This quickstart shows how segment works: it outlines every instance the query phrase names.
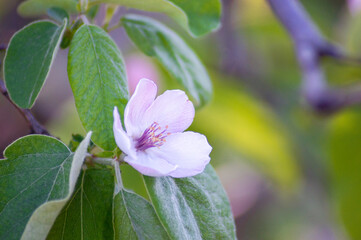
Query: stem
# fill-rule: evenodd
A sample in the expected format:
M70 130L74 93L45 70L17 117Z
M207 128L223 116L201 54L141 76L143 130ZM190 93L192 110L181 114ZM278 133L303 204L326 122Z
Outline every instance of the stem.
M114 164L115 159L114 161L114 159L106 158L99 158L96 157L92 158L92 161L98 164L105 165L113 166Z
M107 26L106 31L109 32L110 32L118 28L122 27L122 24L120 20L118 23L108 28Z
M82 20L84 24L89 25L90 23L86 16L82 14L81 16L80 14L80 19Z
M121 154L118 159L108 158L104 158L96 157L93 155L89 153L88 152L85 156L90 158L92 162L103 165L114 166L114 162L118 162L118 165L124 162L124 160L123 160L125 156L124 154Z
M124 159L126 155L123 153L121 153L119 157L116 159L120 164L125 163Z
M51 136L49 132L37 121L29 109L23 109L17 106L10 98L7 90L3 81L0 78L0 90L1 92L10 103L17 109L27 122L28 125L31 131L31 134L40 134L47 135Z
M121 174L120 170L119 163L118 161L114 161L114 167L116 175L116 179L115 194L119 193L121 189L125 188L124 187L122 181Z
M355 58L346 57L339 48L329 42L323 37L298 0L267 0L275 14L293 39L297 56L303 75L303 83L302 90L305 98L315 111L322 113L330 113L341 109L341 108L356 104L361 102L361 90L353 91L346 91L343 89L334 89L330 88L324 75L324 71L320 64L321 57L328 56L341 61L359 60Z

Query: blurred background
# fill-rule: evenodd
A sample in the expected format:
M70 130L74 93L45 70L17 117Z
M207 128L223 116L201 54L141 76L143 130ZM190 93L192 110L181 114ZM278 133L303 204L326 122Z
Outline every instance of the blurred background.
M361 108L357 106L345 109L331 115L323 116L315 114L300 97L300 83L301 75L290 38L273 14L264 0L223 0L223 13L222 26L218 31L198 39L191 38L188 33L166 17L158 14L146 14L161 20L178 32L197 53L207 67L214 85L214 97L211 103L198 111L191 129L206 135L213 147L212 161L229 196L236 223L238 238L246 240L305 240L361 239ZM68 144L72 133L85 133L77 115L71 90L67 78L67 50L60 50L46 83L32 111L40 122L55 136ZM361 56L361 6L354 0L301 0L303 5L326 37L343 47L350 56ZM143 55L133 46L121 28L110 33L124 55L131 90L139 78L146 77L156 81L161 87L160 93L166 88L180 88L167 80L171 77L154 60ZM26 123L18 112L4 97L0 95L0 152L14 140L29 133ZM20 0L0 0L0 44L7 44L14 33L33 19L23 19L15 12ZM323 63L330 85L342 86L361 80L361 65L344 63L326 59ZM125 167L124 176L126 185L139 193L144 193L139 177L130 167ZM128 10L120 9L114 21ZM103 7L97 20L101 24L102 16Z

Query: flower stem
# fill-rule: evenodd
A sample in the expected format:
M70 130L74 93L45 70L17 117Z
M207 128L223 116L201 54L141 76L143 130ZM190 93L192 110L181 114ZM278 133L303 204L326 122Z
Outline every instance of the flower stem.
M112 162L114 163L114 167L116 175L116 179L115 194L119 193L124 187L122 181L120 169L119 164L119 162L117 161Z
M114 159L106 158L100 158L94 157L96 158L92 158L92 160L93 162L98 164L105 165L113 166Z
M83 13L81 16L80 14L80 19L82 20L84 24L89 25L90 24L88 19L87 18Z

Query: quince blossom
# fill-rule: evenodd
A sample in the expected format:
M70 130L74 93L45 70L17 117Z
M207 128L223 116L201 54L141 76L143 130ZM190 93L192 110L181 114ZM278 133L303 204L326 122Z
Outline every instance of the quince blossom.
M184 92L180 90L168 90L156 98L157 86L151 80L145 79L141 79L138 84L134 93L130 99L125 109L124 116L124 121L126 132L123 129L119 114L116 106L114 109L114 123L113 127L115 139L118 146L126 155L124 160L142 174L155 177L162 176L169 176L177 178L193 176L202 172L210 160L209 155L212 149L204 135L190 131L184 132L191 124L193 120L195 112L194 107L192 103Z

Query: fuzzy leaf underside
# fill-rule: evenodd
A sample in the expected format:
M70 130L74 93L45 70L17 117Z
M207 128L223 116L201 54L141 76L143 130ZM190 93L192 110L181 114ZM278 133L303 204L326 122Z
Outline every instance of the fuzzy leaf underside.
M234 222L227 196L213 168L209 164L203 173L193 177L185 178L158 177L156 178L144 176L146 186L155 209L162 223L172 239L236 239Z

